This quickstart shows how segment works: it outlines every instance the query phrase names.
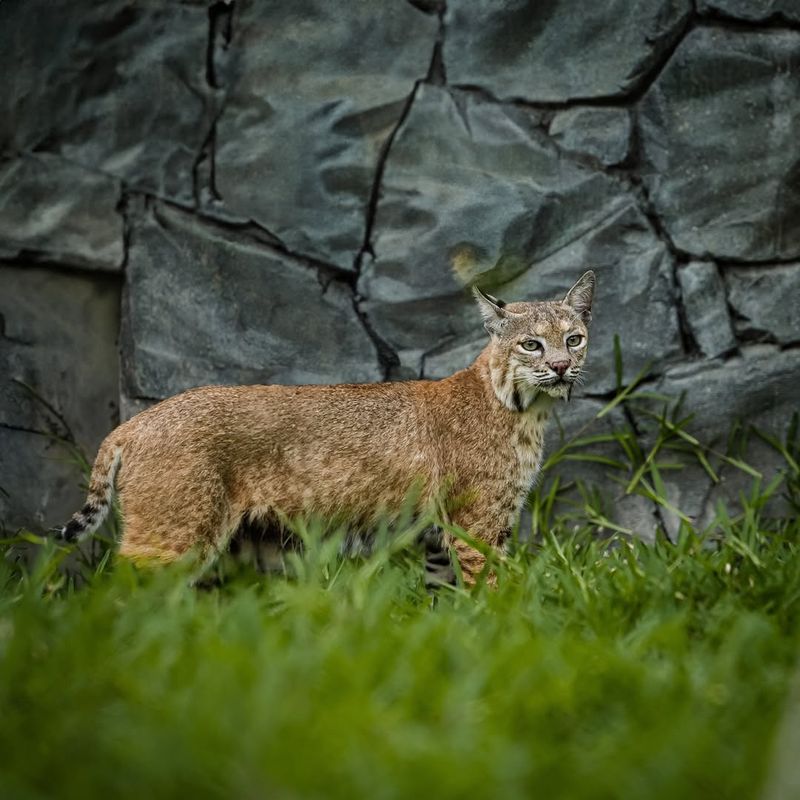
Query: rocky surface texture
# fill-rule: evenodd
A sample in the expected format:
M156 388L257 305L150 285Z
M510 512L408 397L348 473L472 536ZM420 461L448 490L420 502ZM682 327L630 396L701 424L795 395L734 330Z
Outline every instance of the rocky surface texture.
M620 384L639 376L645 391L684 398L683 407L696 415L687 427L722 450L735 420L782 438L798 403L800 344L800 13L794 0L613 0L576 13L567 0L392 0L348 3L156 2L55 0L46 7L6 0L0 10L0 255L0 519L7 527L56 525L81 502L80 479L63 440L91 453L115 421L187 387L213 382L328 382L440 378L469 363L486 341L468 289L475 282L506 299L555 297L588 266L597 270L598 287L588 379L581 396L559 414L565 435L602 433L627 425L646 449L656 433L647 411L620 411L591 422ZM733 497L747 478L728 465L715 483L694 459L677 455L684 468L665 473L665 489L674 504L702 522L719 497ZM609 513L619 525L647 537L661 524L674 535L680 520L668 510L610 483ZM760 440L751 445L751 459L767 473L778 465L774 451ZM594 482L598 470L591 462L570 462L564 476ZM594 454L619 458L606 442Z

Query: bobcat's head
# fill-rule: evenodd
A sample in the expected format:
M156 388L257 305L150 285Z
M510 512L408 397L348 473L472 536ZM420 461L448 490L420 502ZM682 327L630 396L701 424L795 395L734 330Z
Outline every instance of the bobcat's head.
M491 338L490 363L492 383L499 400L515 411L524 411L540 393L568 400L573 385L580 377L587 350L588 328L595 285L595 275L591 270L584 273L561 301L505 303L475 287L473 291Z

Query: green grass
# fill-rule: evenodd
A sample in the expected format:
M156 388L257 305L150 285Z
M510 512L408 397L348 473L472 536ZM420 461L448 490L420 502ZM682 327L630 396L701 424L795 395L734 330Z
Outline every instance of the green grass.
M424 589L420 555L400 546L413 532L378 547L369 558L341 559L336 539L312 524L300 529L306 553L289 557L288 576L259 576L241 567L216 589L189 589L186 566L145 574L111 558L89 559L65 569L66 550L47 542L29 567L18 559L19 543L8 544L0 569L0 794L4 798L98 797L337 798L476 797L499 798L746 798L759 796L775 769L772 753L794 675L800 637L800 525L794 512L775 519L767 515L767 501L783 494L790 506L798 497L796 433L773 445L786 456L786 469L771 483L757 479L739 509L722 507L706 532L685 523L676 544L661 537L651 547L616 532L597 495L579 486L571 514L556 511L564 483L547 479L533 497L535 529L547 532L497 565L498 589L441 588L434 600ZM686 440L685 420L673 413L657 417L657 452L637 444L625 430L610 438L618 452L600 466L619 478L621 490L659 496L658 471L679 452L707 461L712 472L737 459ZM567 448L554 460L586 452Z

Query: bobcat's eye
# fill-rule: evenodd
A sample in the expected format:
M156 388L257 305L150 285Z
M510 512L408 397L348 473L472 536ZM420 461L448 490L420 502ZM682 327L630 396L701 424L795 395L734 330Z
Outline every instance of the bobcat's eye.
M541 345L537 340L533 339L529 339L520 342L520 346L525 350L530 352L534 352L541 349Z
M572 347L576 347L580 345L583 341L584 337L579 334L574 334L567 337L566 342L567 346Z

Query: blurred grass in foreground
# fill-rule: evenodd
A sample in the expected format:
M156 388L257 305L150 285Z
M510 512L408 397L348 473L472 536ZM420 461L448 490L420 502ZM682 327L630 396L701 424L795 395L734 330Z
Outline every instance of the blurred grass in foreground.
M287 576L262 576L241 567L213 590L188 588L188 565L145 574L98 553L64 568L74 552L23 532L7 545L0 566L0 794L4 798L100 797L331 798L481 797L492 798L750 798L776 782L771 762L800 643L800 578L796 425L785 442L772 441L787 465L769 484L756 477L738 509L719 507L715 520L702 532L683 519L678 541L647 545L616 531L596 494L581 492L584 499L567 517L556 513L559 483L546 479L532 497L534 540L497 564L498 590L443 587L433 599L425 590L421 555L403 544L414 537L410 524L368 557L342 559L337 534L324 536L321 524L298 527L306 552L287 556ZM658 479L662 455L683 449L716 474L715 458L747 472L747 463L687 439L685 420L674 409L658 414L657 436L644 448L625 430L611 436L621 455L597 466L615 473L623 490L664 502ZM37 541L38 557L27 568L17 556L19 539ZM769 518L765 507L780 494L789 513ZM634 402L636 393L626 387L611 404ZM575 452L568 447L553 454L551 465Z

